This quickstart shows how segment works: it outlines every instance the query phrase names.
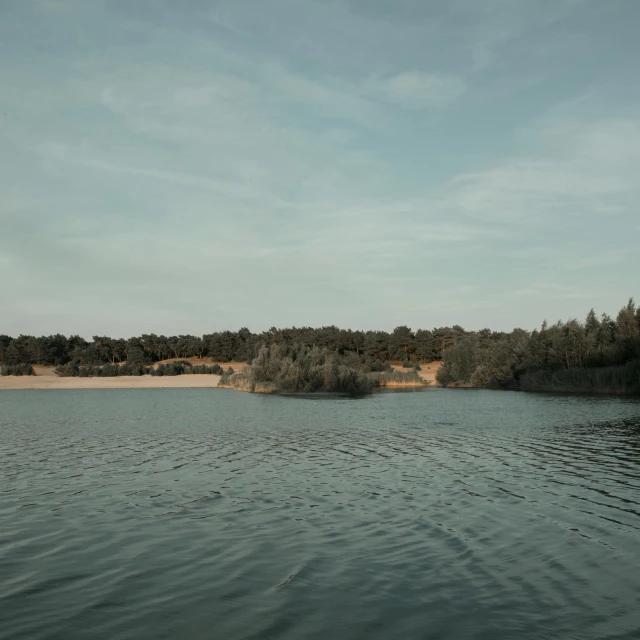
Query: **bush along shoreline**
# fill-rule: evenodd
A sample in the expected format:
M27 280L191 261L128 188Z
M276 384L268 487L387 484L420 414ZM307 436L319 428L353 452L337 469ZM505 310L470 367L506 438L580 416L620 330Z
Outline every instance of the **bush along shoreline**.
M388 364L385 371L372 371L372 364L364 358L353 352L341 354L327 348L311 347L296 343L289 345L283 343L270 346L265 345L260 348L256 357L240 372L227 371L222 376L218 386L253 393L278 393L282 394L326 392L353 395L362 395L370 392L377 387L407 387L426 386L416 371L394 372Z

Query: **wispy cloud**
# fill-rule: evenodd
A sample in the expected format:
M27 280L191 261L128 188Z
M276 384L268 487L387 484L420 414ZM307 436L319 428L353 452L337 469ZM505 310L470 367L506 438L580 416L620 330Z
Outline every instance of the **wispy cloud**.
M407 109L422 109L430 107L442 107L456 100L464 93L465 87L464 81L459 77L414 71L406 71L384 79L373 79L367 82L365 86L368 92L385 100Z
M638 53L636 40L619 38L614 25L631 24L637 12L632 6L614 8L610 25L589 0L452 0L446 3L288 0L178 6L165 0L150 3L92 3L59 1L13 4L0 26L0 160L2 167L0 262L10 277L0 280L2 330L79 331L201 331L223 326L334 323L353 326L428 325L450 323L503 328L535 325L543 315L582 315L584 301L609 310L630 294L639 268L637 206L640 196L640 121L636 92L625 70ZM104 299L118 299L118 314L105 308ZM38 307L43 318L29 324Z
M557 122L546 120L539 126L527 130L527 138L535 143L526 156L511 158L494 167L460 175L450 181L444 201L448 207L461 209L474 216L533 225L548 217L582 216L592 213L630 212L640 194L640 119L604 119L588 122Z

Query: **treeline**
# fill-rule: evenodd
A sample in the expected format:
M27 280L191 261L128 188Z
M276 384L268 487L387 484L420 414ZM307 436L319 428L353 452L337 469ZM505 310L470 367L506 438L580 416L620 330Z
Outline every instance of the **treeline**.
M194 365L187 361L176 361L174 362L148 366L138 363L111 364L97 365L83 365L73 362L57 366L53 372L60 377L108 377L149 375L154 376L171 376L195 374L210 374L221 375L225 372L219 364L210 365Z
M372 371L370 359L353 351L347 351L343 354L329 348L316 346L311 347L297 343L289 344L281 342L272 345L261 347L253 361L240 372L228 372L223 375L219 385L250 392L267 393L297 393L334 392L353 394L367 393L375 387L386 386L420 386L425 384L415 371L406 371L396 372L389 366L383 371Z
M485 330L469 332L458 326L413 331L404 325L391 332L343 330L336 327L273 329L255 334L245 328L196 336L185 335L168 337L149 334L124 340L95 335L90 342L78 336L57 335L37 337L22 335L16 338L0 334L0 363L3 375L30 375L35 364L56 366L58 375L171 375L220 372L177 363L157 366L157 362L170 359L209 358L216 362L253 362L266 347L268 354L277 353L279 359L297 361L300 352L300 366L311 358L300 388L315 387L317 370L307 381L307 373L320 364L314 360L332 354L345 366L367 374L378 373L381 381L391 374L390 361L402 361L406 369L415 368L418 362L444 360L437 379L443 386L471 386L529 390L588 391L609 391L617 393L640 393L640 310L631 299L613 319L605 314L598 317L592 309L583 322L571 320L541 327L533 332L517 329L509 333ZM277 375L278 385L288 389L287 378Z
M24 335L14 338L0 334L0 363L8 365L24 364L57 366L72 363L82 366L95 366L124 363L147 365L173 358L201 358L208 357L217 362L246 362L254 357L262 345L269 346L281 344L326 348L341 354L353 352L372 361L405 361L410 365L417 362L438 360L467 333L459 326L413 331L405 326L397 327L393 332L377 331L352 331L330 326L319 328L305 328L273 329L260 333L253 333L244 327L237 332L225 331L199 336L184 335L168 337L148 334L127 339L116 339L104 336L94 336L90 342L79 336L54 335L37 337Z
M628 394L640 393L640 308L631 300L621 309L615 320L605 314L599 317L591 309L584 322L574 320L549 326L545 321L540 329L530 333L519 329L507 334L499 334L483 331L467 334L457 341L456 345L445 353L443 364L437 374L438 383L445 386L466 386L516 389L535 391L606 392Z

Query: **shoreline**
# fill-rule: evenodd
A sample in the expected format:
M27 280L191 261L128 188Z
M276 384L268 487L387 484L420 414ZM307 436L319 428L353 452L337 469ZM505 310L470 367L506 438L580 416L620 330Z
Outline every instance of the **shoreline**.
M177 376L148 376L88 377L63 377L39 375L33 376L6 376L0 377L0 390L49 390L72 389L122 389L185 388L217 388L221 376L213 374L189 374Z
M186 374L175 376L153 376L147 375L137 376L97 377L59 377L54 374L54 368L35 364L36 376L0 376L0 390L45 390L68 389L134 389L157 388L228 388L218 386L221 376L214 374ZM418 385L406 383L392 383L379 387L380 389L389 388L421 388L437 386L435 380L435 376L440 365L439 361L422 364L423 369L417 373L424 380L424 384ZM231 362L219 364L224 368L231 366L235 371L241 371L245 363ZM211 364L208 362L194 359L195 363ZM395 365L394 370L404 371L402 367ZM164 362L170 362L176 359L172 359Z
M229 385L218 386L221 376L213 374L188 374L177 376L148 376L87 377L27 376L6 376L0 377L0 390L34 390L123 389L200 388L225 389L242 392L249 390L237 389ZM426 381L421 384L405 383L393 383L374 387L374 390L395 389L413 389L434 388ZM281 395L297 395L293 394L278 393L271 391L255 391L254 393Z

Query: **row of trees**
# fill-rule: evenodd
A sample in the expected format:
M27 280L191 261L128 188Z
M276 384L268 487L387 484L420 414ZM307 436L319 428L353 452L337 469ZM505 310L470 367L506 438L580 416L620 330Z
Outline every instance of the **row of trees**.
M441 359L444 353L466 334L460 326L414 331L405 326L397 327L393 332L344 330L331 326L319 328L305 328L273 329L260 333L253 333L245 328L235 332L226 331L198 336L183 335L170 337L147 334L127 339L116 339L105 336L94 336L90 342L79 336L67 337L59 334L39 337L21 335L15 338L0 334L0 363L9 364L27 363L54 366L72 363L85 366L124 363L149 365L156 362L172 358L210 358L217 362L246 361L254 357L262 345L284 344L326 348L341 354L352 352L380 362L397 360L411 363Z
M545 321L540 329L531 333L518 329L508 334L483 331L466 334L446 353L437 377L439 384L505 388L517 388L525 390L602 391L628 393L640 393L640 309L631 298L614 320L604 313L600 318L591 309L584 322L571 320L549 326Z
M640 392L640 311L631 298L614 319L605 314L598 317L592 309L583 322L572 320L549 325L545 322L540 329L532 332L517 329L509 333L484 330L469 333L459 326L413 331L404 325L391 332L342 330L336 327L273 329L257 334L244 328L236 332L226 331L198 336L160 336L148 334L126 340L96 335L90 342L78 336L67 337L59 335L37 337L21 335L17 339L0 334L0 362L6 371L38 364L58 366L62 375L89 375L85 372L101 370L98 375L106 375L117 370L119 375L137 371L149 372L152 364L171 358L210 358L217 362L252 361L267 349L270 354L277 353L280 360L293 357L297 353L332 354L347 361L340 363L366 373L390 374L390 361L401 361L407 369L421 361L444 360L437 377L440 384L530 389ZM283 357L278 349L285 349Z

